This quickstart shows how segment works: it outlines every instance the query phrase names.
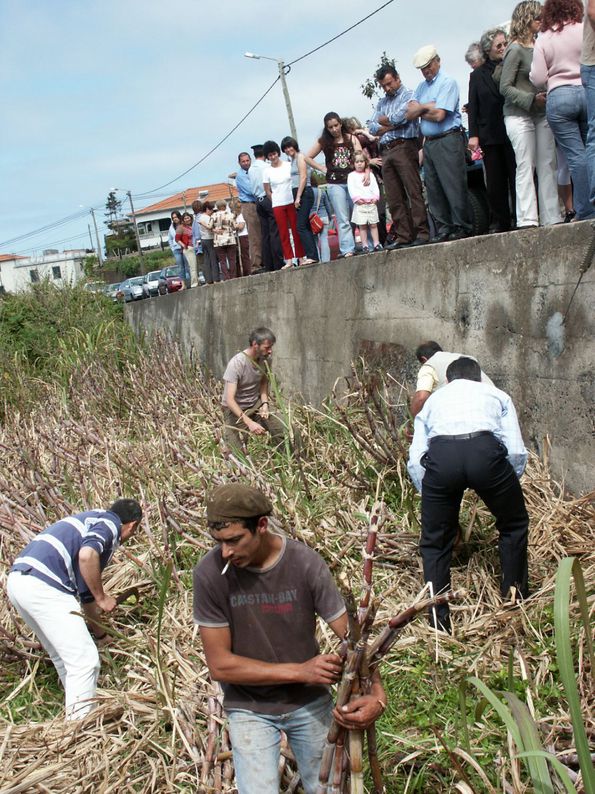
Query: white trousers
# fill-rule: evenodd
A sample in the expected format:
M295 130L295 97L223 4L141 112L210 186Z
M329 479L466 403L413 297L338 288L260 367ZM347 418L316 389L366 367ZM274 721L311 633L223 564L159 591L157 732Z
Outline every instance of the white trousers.
M549 125L545 117L505 116L504 120L508 136L514 149L516 161L516 210L518 227L535 226L540 223L544 226L561 222L557 183L557 163L555 142ZM533 172L537 172L538 190L536 195Z
M77 599L48 585L36 577L12 571L7 578L7 590L10 601L23 619L36 635L53 662L65 691L65 703L66 719L80 719L93 709L95 704L89 701L95 696L100 664L98 650L88 630L84 618L70 613L82 611Z

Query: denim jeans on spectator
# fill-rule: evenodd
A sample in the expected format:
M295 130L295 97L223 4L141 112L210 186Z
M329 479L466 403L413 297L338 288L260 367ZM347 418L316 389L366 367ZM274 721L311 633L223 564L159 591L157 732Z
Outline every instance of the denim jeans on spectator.
M587 107L584 87L577 85L563 85L550 91L547 98L546 111L547 120L554 135L556 142L566 157L573 185L574 208L580 221L595 216L595 209L590 202L590 189L586 148L587 132Z
M314 200L313 188L307 185L304 189L301 199L300 206L297 211L297 229L306 257L314 261L318 261L318 250L316 244L315 237L311 230L309 219L312 211ZM292 194L295 200L297 194L297 188L293 188Z
M330 696L326 695L307 705L288 713L277 716L265 715L246 710L232 709L227 711L236 777L239 794L279 794L279 766L281 731L286 733L290 747L295 756L306 794L315 794L317 789L320 763L326 737L331 719L332 702Z
M588 66L581 63L581 79L585 90L587 110L588 130L586 144L587 165L588 169L590 190L590 202L595 205L595 66Z
M347 190L347 185L329 183L327 186L328 195L331 201L336 219L339 242L339 247L341 255L354 252L355 248L355 243L350 221L352 209L352 203Z

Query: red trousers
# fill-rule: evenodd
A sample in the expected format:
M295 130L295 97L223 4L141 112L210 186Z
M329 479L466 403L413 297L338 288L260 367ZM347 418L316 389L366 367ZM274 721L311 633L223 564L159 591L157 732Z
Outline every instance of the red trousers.
M294 204L273 207L274 216L278 227L283 256L286 261L295 257L300 258L304 257L305 253L297 230L297 214ZM289 233L290 228L291 229L295 251L295 255L292 249Z

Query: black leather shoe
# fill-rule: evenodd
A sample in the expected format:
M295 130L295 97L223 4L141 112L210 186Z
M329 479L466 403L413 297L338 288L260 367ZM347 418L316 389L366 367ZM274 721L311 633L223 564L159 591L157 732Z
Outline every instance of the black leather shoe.
M437 235L432 238L429 242L432 243L441 243L449 240L451 238L450 237L449 233L445 232Z
M467 237L471 236L471 233L463 229L459 229L449 234L448 239L449 241L453 241L467 238Z
M384 246L384 250L399 250L409 248L413 243L401 243L395 242Z
M428 244L431 240L424 238L416 238L410 245L412 246L410 247L415 247L424 245Z

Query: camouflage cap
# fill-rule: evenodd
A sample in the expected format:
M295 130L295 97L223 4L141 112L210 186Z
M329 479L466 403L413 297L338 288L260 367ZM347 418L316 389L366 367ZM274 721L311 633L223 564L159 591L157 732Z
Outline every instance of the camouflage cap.
M231 483L219 487L212 492L207 500L207 521L212 522L229 521L257 516L269 515L273 509L272 503L260 490L240 483Z

